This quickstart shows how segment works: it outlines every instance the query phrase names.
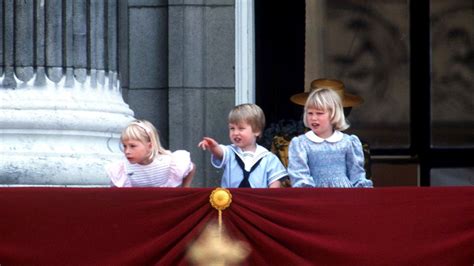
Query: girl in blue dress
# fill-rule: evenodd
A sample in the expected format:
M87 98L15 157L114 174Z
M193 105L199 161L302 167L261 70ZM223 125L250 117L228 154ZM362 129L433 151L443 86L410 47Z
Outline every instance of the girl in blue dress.
M373 187L372 181L366 178L366 173L364 169L364 156L361 143L358 137L354 135L349 135L341 132L349 127L344 115L341 98L335 90L327 88L321 88L311 92L305 104L303 122L310 130L304 134L293 138L290 143L289 148L289 156L288 173L291 179L292 187L340 187L344 188L357 187Z

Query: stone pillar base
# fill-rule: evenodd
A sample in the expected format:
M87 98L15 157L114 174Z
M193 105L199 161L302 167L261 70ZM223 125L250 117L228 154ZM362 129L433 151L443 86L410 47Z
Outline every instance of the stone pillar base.
M57 87L51 84L46 87L40 88L34 88L0 89L0 185L77 185L81 186L108 185L109 181L104 170L104 166L114 160L121 158L122 154L119 140L121 131L133 118L133 112L123 100L120 91L101 88L76 87L72 88Z

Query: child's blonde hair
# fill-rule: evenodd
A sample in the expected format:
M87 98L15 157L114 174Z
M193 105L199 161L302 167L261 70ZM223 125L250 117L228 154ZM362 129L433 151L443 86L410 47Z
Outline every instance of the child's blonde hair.
M321 88L312 91L309 96L305 104L303 121L305 126L309 128L307 124L307 109L311 108L328 111L330 114L330 120L335 130L341 131L349 128L349 123L346 121L341 100L340 96L333 90L328 88Z
M134 140L139 141L145 144L150 143L152 144L152 148L151 153L149 157L150 161L154 159L156 155L161 154L169 154L170 152L162 147L160 142L159 137L157 130L153 125L153 124L146 120L135 120L130 123L122 132L121 137L121 141L123 142L127 140Z
M265 116L263 111L258 105L252 104L241 104L234 107L230 112L228 118L229 123L237 124L243 121L249 124L252 128L253 133L259 133L259 137L261 136L263 131L265 127Z

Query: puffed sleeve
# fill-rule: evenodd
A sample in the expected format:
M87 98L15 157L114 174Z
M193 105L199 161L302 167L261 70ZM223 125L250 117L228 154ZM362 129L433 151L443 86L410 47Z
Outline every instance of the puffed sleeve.
M354 135L349 136L351 144L350 149L348 149L346 160L347 166L348 175L353 187L373 187L373 184L371 180L366 179L366 173L364 167L364 155L361 142L358 137Z
M177 150L171 154L170 167L170 175L166 187L177 187L181 185L184 177L188 175L193 168L193 166L189 152L184 150Z
M309 167L308 162L307 152L304 146L300 137L294 137L291 141L289 145L289 153L288 172L291 181L292 187L315 187L314 179L312 178Z
M123 161L119 161L110 164L105 167L106 172L111 182L111 185L117 187L131 187L131 183L127 176L126 171L125 162Z
M268 164L266 168L268 180L268 185L272 184L274 182L279 180L284 177L288 175L286 169L282 163L276 155L272 153L270 153L266 156L268 156Z

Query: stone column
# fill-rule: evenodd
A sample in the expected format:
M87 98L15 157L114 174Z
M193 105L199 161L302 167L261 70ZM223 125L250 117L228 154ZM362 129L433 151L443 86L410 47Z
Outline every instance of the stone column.
M234 0L205 1L199 0L169 0L169 20L168 24L169 38L169 86L168 101L170 148L173 150L183 148L191 151L193 161L198 167L192 186L201 187L219 186L222 172L211 166L209 152L197 148L197 143L205 136L210 136L223 144L229 144L227 117L229 112L235 103L235 11Z
M121 93L118 75L117 36L118 4L116 0L76 0L72 1L50 0L30 0L18 1L0 0L0 74L0 185L77 185L81 186L108 185L108 181L103 168L105 164L121 157L119 137L122 129L133 117L133 112L123 100Z

